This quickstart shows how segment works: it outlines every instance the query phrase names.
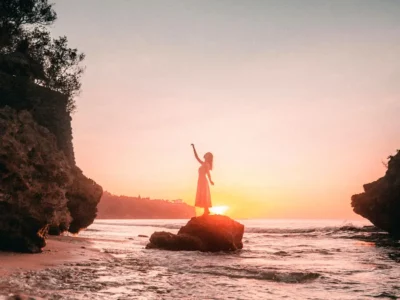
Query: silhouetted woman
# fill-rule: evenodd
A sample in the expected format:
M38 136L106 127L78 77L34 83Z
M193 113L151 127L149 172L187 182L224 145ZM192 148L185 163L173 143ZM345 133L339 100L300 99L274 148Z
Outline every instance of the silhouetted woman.
M209 208L212 207L210 190L208 182L209 179L210 185L214 185L214 183L211 179L210 171L212 170L213 166L213 153L207 152L204 156L204 162L199 158L195 148L194 144L190 144L193 148L194 154L197 160L201 165L198 171L199 174L197 188L195 204L196 207L200 207L204 208L204 215L210 215ZM208 180L207 179L208 176Z

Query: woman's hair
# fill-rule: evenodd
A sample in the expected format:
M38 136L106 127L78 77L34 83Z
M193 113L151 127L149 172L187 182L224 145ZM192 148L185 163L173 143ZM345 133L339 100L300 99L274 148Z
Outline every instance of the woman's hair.
M207 162L210 166L210 170L214 169L213 168L213 154L209 152L207 152L204 156L205 162Z

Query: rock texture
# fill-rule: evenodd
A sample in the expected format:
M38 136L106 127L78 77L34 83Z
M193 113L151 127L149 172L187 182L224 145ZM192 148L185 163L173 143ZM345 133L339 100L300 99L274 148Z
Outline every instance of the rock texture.
M154 232L150 238L150 242L146 248L149 249L160 249L177 251L181 250L190 251L196 250L206 252L233 251L243 248L242 239L244 231L244 226L226 216L216 215L194 217L184 226L180 229L177 235L167 232Z
M67 218L61 219L60 222L52 223L49 228L49 234L54 235L59 235L63 232L68 231L75 234L79 232L82 229L87 227L92 224L97 215L97 206L99 203L103 192L102 187L92 180L83 175L82 171L77 167L75 166L71 168L72 184L69 185L66 192L67 204L68 211L72 219Z
M0 179L0 249L29 252L39 252L45 244L45 237L46 233L59 234L68 230L75 233L91 224L96 216L97 208L103 189L92 180L85 177L80 169L76 167L72 141L71 117L67 109L68 101L67 96L35 84L31 79L29 74L15 74L11 76L6 71L4 63L9 62L19 63L25 71L24 61L13 59L0 59ZM16 71L15 65L10 67L12 72Z
M78 233L83 228L85 228L92 224L97 214L97 205L99 204L103 191L102 187L97 184L93 180L86 177L79 168L75 167L73 170L72 174L74 178L72 184L67 191L66 196L68 200L67 206L72 217L72 221L68 230L72 233Z
M58 224L62 221L68 223L72 220L67 207L66 189L72 184L71 168L64 153L58 149L55 137L46 128L39 126L28 112L24 111L18 113L10 108L2 108L0 112L0 238L0 249L33 252L39 252L45 245L44 238L49 224Z
M388 167L385 176L373 182L364 185L364 193L358 194L352 196L352 205L354 212L368 219L376 226L384 230L397 237L400 237L400 151L398 150L396 155L389 157Z
M39 125L30 113L26 111L18 112L8 107L0 108L0 249L33 253L40 252L45 245L45 237L49 230L53 234L59 234L65 230L75 233L91 224L96 216L96 207L101 198L102 188L92 180L85 177L65 153L64 151L60 150L55 135L46 128Z
M70 163L74 166L75 162L72 140L72 136L71 117L66 108L68 100L64 95L38 85L24 78L11 76L5 74L0 71L0 107L9 106L17 111L28 110L31 114L36 123L48 129L55 136L58 149L63 151Z

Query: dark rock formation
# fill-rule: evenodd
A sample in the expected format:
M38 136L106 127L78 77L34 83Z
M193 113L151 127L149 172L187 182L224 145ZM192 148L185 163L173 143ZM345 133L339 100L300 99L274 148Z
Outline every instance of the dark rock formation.
M58 149L55 137L45 128L36 124L31 115L25 111L18 113L10 108L2 108L0 114L0 249L33 252L39 252L45 244L44 238L49 224L59 224L63 221L70 223L71 219L67 206L66 190L73 180L69 163L64 153Z
M192 251L196 250L205 252L234 251L243 248L242 239L244 231L244 226L226 216L216 215L212 215L210 216L194 217L184 226L180 229L177 235L166 232L154 232L150 238L150 243L145 247L148 249L157 249L172 250L176 251L181 250Z
M0 119L1 124L0 139L0 249L30 252L39 252L45 244L44 238L47 233L58 234L68 230L75 233L91 224L96 216L97 208L103 189L92 180L85 177L75 163L72 139L71 117L67 109L68 101L67 96L35 84L31 79L41 75L35 71L33 62L17 54L13 56L0 56ZM20 70L29 73L8 73Z
M400 237L400 153L399 149L396 155L389 157L388 168L385 176L373 182L364 185L364 193L358 194L352 196L352 205L354 212L368 219L376 226L384 230L397 237Z
M148 249L161 249L175 251L197 251L195 250L203 251L207 251L202 241L197 237L184 234L178 234L178 235L167 232L154 232L150 238L150 243L145 247Z
M47 128L55 136L58 148L63 151L73 166L75 162L72 140L71 116L67 111L68 98L61 94L28 81L23 78L11 76L0 72L0 107L8 106L18 111L26 110L30 112L37 124Z
M102 188L92 180L85 177L82 172L59 148L56 137L46 128L38 125L30 113L26 111L18 112L8 107L0 109L0 249L33 253L40 252L45 245L45 237L47 233L58 234L66 230L75 233L91 224L96 216L96 207L101 198Z
M92 224L97 215L97 206L100 201L103 192L102 187L97 184L91 179L87 178L78 167L74 166L71 169L71 174L73 179L72 184L68 186L66 193L67 203L67 207L71 217L72 221L67 218L63 219L58 223L52 223L49 228L49 235L59 235L66 231L76 234L82 229L87 227Z
M103 192L102 188L91 179L85 177L79 168L75 167L72 172L74 180L66 194L68 201L67 205L72 218L72 221L68 230L72 233L78 233L83 228L85 228L92 224L97 215L97 208Z

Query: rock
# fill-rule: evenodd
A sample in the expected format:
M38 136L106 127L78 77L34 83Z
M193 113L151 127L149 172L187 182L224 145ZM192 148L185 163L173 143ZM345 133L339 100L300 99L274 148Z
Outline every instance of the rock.
M68 189L66 195L68 201L67 205L72 218L72 221L68 229L72 233L78 233L82 229L87 227L92 224L97 214L97 206L100 201L103 191L102 187L94 182L93 180L84 176L81 170L77 167L74 167L72 173L74 179L72 185Z
M351 202L354 212L366 218L379 228L388 232L396 237L400 237L400 151L398 150L396 155L389 157L388 167L385 176L373 182L364 185L364 193L353 195L351 199Z
M62 221L70 222L71 218L67 206L67 199L65 195L68 186L72 183L71 168L63 152L58 150L55 138L47 129L36 124L31 115L25 111L18 113L9 108L2 108L0 112L0 239L0 248L4 250L10 250L28 252L40 252L45 245L45 237L49 224L58 224Z
M102 187L97 184L92 180L83 175L82 171L77 167L71 167L71 173L73 180L71 185L69 185L66 191L67 203L68 210L73 221L62 220L59 224L52 224L49 229L49 234L54 235L59 235L64 232L68 231L75 234L92 224L97 215L97 206L100 201L103 192Z
M176 251L194 251L198 250L202 251L206 251L205 247L201 240L197 237L184 234L178 234L178 235L167 232L154 232L150 238L150 243L145 247L148 249L160 249Z
M138 237L142 237L147 238L149 237L146 235L139 234Z
M63 232L68 231L69 226L69 222L65 221L67 220L63 220L58 224L51 224L49 227L48 234L51 235L55 235L57 236L62 234Z
M76 167L74 162L59 149L55 136L48 129L37 124L30 113L26 111L17 112L9 107L0 108L0 249L23 252L38 253L45 245L45 237L48 232L52 234L59 234L67 230L74 233L90 225L96 217L97 205L101 198L102 188L92 180L85 177L80 169Z
M150 243L145 247L148 249L181 250L191 251L196 250L204 252L233 251L243 248L242 239L244 231L244 226L226 216L216 215L195 217L179 230L178 234L174 234L166 232L154 232L150 238Z

